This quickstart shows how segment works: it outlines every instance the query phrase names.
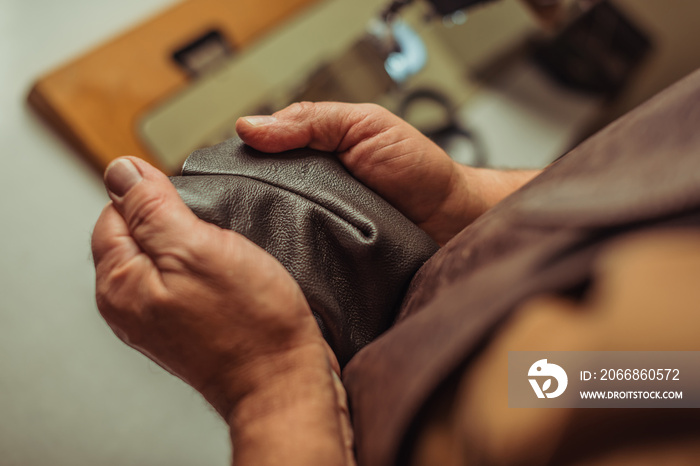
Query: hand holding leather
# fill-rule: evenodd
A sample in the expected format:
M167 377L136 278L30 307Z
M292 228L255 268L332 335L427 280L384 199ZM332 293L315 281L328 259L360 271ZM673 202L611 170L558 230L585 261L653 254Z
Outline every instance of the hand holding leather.
M264 249L281 262L299 284L324 335L342 366L359 350L392 324L404 293L414 273L438 248L430 237L386 202L351 176L332 154L306 149L274 155L261 153L234 139L193 153L184 164L183 176L170 178L185 203L202 219L243 235Z
M262 152L273 153L305 147L334 153L351 174L383 198L426 232L439 244L443 244L481 214L478 200L470 191L462 170L442 149L406 122L382 107L372 104L350 104L331 102L312 103L305 102L294 104L272 116L240 118L235 128L243 141Z
M98 308L109 325L121 339L200 391L225 419L241 402L288 386L290 379L314 380L315 390L331 384L330 368L335 364L299 287L278 261L239 234L224 230L196 218L182 201L167 177L139 158L123 158L111 163L105 177L112 201L104 210L95 227L92 244L96 270L96 291Z
M470 167L456 163L438 146L405 121L382 107L372 104L351 104L335 102L303 102L294 104L270 116L240 117L235 128L243 141L262 152L273 153L304 147L333 152L351 174L387 201L432 237L438 244L443 245L478 217L535 176L537 171L506 171Z

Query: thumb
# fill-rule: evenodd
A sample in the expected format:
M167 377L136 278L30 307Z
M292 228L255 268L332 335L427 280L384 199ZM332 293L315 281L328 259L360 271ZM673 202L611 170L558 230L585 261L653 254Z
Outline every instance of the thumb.
M114 206L124 219L131 235L142 250L152 258L172 252L186 242L186 238L197 230L198 219L184 203L168 178L158 170L144 161L135 157L121 157L112 162L105 171L104 181Z
M389 111L375 104L352 104L333 102L301 102L293 104L271 116L252 116L240 118L236 123L236 131L244 142L261 151L273 153L305 147L332 152L345 152L360 143L392 128L399 129L392 139L399 140L419 136L418 132Z

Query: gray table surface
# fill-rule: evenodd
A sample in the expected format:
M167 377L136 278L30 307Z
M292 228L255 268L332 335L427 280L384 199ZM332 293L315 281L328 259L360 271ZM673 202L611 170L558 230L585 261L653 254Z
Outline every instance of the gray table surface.
M167 0L121 0L117 2L81 0L0 0L0 229L0 465L194 465L227 465L230 453L226 426L196 392L117 340L100 318L94 302L94 276L89 247L92 227L107 199L100 176L61 141L25 104L26 94L34 78L171 3Z

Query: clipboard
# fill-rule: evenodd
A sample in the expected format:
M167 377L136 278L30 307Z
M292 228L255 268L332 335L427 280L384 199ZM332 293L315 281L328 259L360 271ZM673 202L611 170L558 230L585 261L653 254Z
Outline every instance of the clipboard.
M175 169L162 163L138 137L138 123L143 115L172 96L186 89L196 77L179 55L189 47L215 35L227 45L230 53L236 53L317 0L185 0L126 32L38 79L31 89L28 98L30 105L42 116L82 155L101 171L115 158L125 155L139 156L169 174L174 174Z

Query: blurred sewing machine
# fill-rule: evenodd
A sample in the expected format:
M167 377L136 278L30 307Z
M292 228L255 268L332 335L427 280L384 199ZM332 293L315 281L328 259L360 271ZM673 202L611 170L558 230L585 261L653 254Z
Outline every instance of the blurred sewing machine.
M376 102L407 117L409 104L417 100L428 100L449 111L447 117L423 112L412 120L450 118L449 110L463 103L477 87L446 47L440 31L465 22L471 9L496 0L397 0L387 5L374 0L188 0L40 79L30 93L29 101L84 155L101 170L117 156L128 154L142 157L170 174L177 172L190 151L219 142L233 135L235 119L243 115L273 112L297 100L335 100L351 102ZM520 28L556 30L566 18L564 6L576 3L589 9L594 2L547 0L501 0L506 8L516 9ZM499 31L465 47L487 53ZM437 95L424 89L441 89ZM523 12L528 8L534 15Z

